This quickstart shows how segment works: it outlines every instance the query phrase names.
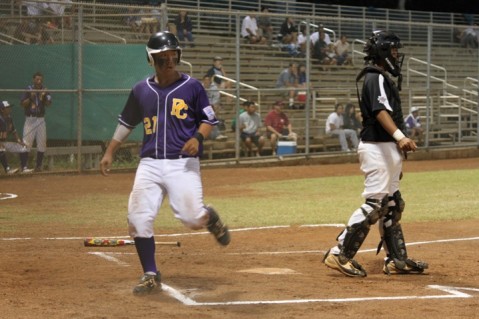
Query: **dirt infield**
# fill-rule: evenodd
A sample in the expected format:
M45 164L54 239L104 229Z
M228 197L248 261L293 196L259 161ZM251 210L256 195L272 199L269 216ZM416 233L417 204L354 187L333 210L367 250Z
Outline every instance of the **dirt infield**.
M38 205L49 208L52 218L52 229L39 229L33 220L5 236L0 234L0 318L263 318L478 318L479 298L479 261L475 253L479 248L479 219L464 221L404 224L410 255L426 260L431 269L424 275L388 276L381 273L382 255L375 256L375 247L379 240L376 230L371 232L357 258L369 272L366 278L347 278L325 267L321 262L324 253L341 228L331 226L289 227L254 229L233 229L231 245L225 249L216 245L210 235L203 232L190 233L179 225L174 236L157 236L160 241L180 240L183 247L157 246L159 265L164 277L165 292L143 298L132 297L131 290L140 271L134 247L110 248L85 248L80 239L93 231L80 228L67 229L55 223L55 214L69 214L61 201L80 200L90 194L115 193L129 195L134 174L114 174L107 178L96 175L68 176L40 175L24 178L0 180L0 191L18 194L18 198L6 200L10 206ZM249 183L260 181L360 174L357 164L334 165L258 168L202 169L206 195L224 194L226 185L238 185L237 193ZM405 162L405 171L441 170L479 167L479 158L448 160ZM98 225L94 232L108 234L125 233L125 229ZM0 223L8 227L8 219L0 219ZM45 237L57 239L38 240Z

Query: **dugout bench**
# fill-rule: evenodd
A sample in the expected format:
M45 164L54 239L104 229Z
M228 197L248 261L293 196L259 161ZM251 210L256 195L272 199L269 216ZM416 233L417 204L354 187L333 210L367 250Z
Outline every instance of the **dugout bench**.
M99 163L103 152L102 145L85 145L80 147L81 159L81 165L82 169L99 169ZM78 155L78 146L58 146L56 147L47 147L45 154L45 157L48 168L49 171L54 169L55 158L58 158L59 156L68 157L75 160Z

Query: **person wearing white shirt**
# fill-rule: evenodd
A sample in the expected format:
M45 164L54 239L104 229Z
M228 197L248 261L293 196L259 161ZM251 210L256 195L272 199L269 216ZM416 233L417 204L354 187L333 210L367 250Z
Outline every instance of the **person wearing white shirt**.
M339 103L335 105L335 111L330 114L327 119L326 124L325 130L327 135L332 136L338 136L342 151L351 151L348 145L348 138L351 142L354 150L356 150L359 142L357 135L355 131L351 129L343 129L343 119L342 115L344 111L343 105Z
M258 28L256 18L254 14L250 14L243 19L241 30L241 36L249 41L250 44L265 44L266 42L266 38L260 35L258 35Z
M319 34L322 30L324 33L324 39L323 39L326 44L327 45L331 44L331 40L329 35L328 33L324 31L323 25L321 24L317 32L312 33L310 37L311 45L314 46L314 44L319 40L320 34Z

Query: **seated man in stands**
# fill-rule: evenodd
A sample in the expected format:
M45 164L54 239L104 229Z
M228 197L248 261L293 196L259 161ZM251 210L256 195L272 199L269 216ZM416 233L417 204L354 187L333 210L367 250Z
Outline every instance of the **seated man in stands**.
M328 44L325 40L326 35L324 31L320 31L319 33L319 37L312 47L312 56L318 60L320 64L331 65L335 64L337 63L336 58L334 53L334 49L332 49L332 44Z
M340 39L335 42L334 45L335 54L336 54L337 65L346 65L351 64L352 61L350 56L349 55L349 41L348 43L347 38L345 35L341 35Z
M267 40L266 39L266 38L258 33L258 28L255 15L256 14L252 13L244 18L242 23L241 32L241 37L249 41L247 42L250 44L265 44Z
M322 24L321 23L317 31L312 33L310 37L311 47L313 47L320 38L320 33L323 32L324 34L323 41L324 41L326 45L328 45L332 43L330 37L328 33L326 33Z
M411 139L417 139L418 144L422 143L423 135L423 129L421 125L419 114L419 109L416 107L412 107L409 114L405 119L405 124L407 132L407 133Z
M202 84L207 94L209 102L215 112L217 116L218 121L223 124L223 125L217 125L213 127L213 129L207 139L223 141L227 140L227 136L221 134L220 127L224 129L224 121L219 119L218 116L220 112L221 108L220 101L220 94L218 89L216 85L212 82L210 77L206 74L202 79Z
M356 150L358 146L358 137L356 131L351 129L343 129L343 118L344 108L342 104L339 103L335 105L335 111L330 114L327 119L325 129L327 135L332 136L338 136L341 147L341 150L349 152L352 151L348 145L348 140L351 142L353 150Z
M246 148L248 155L253 155L253 145L256 145L257 149L256 156L261 156L262 149L264 145L264 137L261 131L262 125L262 121L260 115L256 111L256 104L251 101L247 101L244 103L247 111L240 114L239 119L240 138Z
M285 88L289 89L288 95L289 99L289 108L295 108L294 102L296 94L296 89L299 85L298 80L298 64L294 62L291 62L288 68L281 71L276 83L276 88Z
M294 21L291 17L287 17L281 26L280 32L281 40L284 46L283 48L292 56L298 57L300 54L298 42L298 31L297 27L294 22Z
M265 119L265 124L267 131L267 136L270 140L271 145L273 150L273 156L276 155L277 144L278 140L283 139L292 141L297 142L297 134L293 132L291 123L288 118L288 117L282 110L283 105L284 105L283 101L279 100L274 104L272 109L267 115Z
M259 26L260 35L265 36L267 40L270 44L272 42L273 34L273 29L272 24L270 20L270 17L266 15L261 15L263 16L258 17L257 22L258 28ZM261 12L265 14L269 13L269 11L268 7L264 6L261 7Z
M213 64L207 72L206 75L213 79L213 81L219 89L230 89L231 87L231 82L215 76L215 75L219 75L225 77L227 76L224 68L222 64L222 57L216 55L213 59Z
M176 18L175 17L175 22L177 33L178 38L182 44L187 38L189 42L192 48L193 47L195 46L192 32L193 26L192 21L188 14L186 10L180 10Z

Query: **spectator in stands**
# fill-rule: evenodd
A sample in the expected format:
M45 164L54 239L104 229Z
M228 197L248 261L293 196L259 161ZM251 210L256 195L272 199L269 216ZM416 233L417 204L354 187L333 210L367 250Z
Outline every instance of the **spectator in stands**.
M326 33L322 24L320 24L318 29L317 31L312 33L310 37L311 44L312 48L320 38L321 31L322 33L323 31L324 35L323 41L327 44L325 45L329 45L331 42L329 34L327 32Z
M351 103L347 103L345 106L345 111L343 115L344 129L350 129L356 131L356 132L359 137L360 130L362 129L361 118L360 112L356 112L356 107L355 105Z
M246 112L248 106L250 102L251 101L244 101L241 108L240 109L238 113L240 115L245 112ZM232 120L231 127L231 131L234 132L235 132L236 128L236 118L233 118Z
M265 123L267 136L270 140L271 145L273 150L273 156L276 155L277 145L278 140L282 139L297 142L297 134L293 132L291 123L288 118L288 117L283 111L284 102L281 100L275 102L272 109L265 118Z
M72 0L55 0L58 1L53 3L53 2L49 4L49 8L50 8L52 12L56 17L52 23L52 24L51 28L62 27L71 28L71 16L65 16L65 11L71 8L72 6Z
M273 33L273 29L272 24L268 15L262 15L258 17L257 22L258 27L261 35L265 37L267 39L268 43L272 43ZM262 6L261 9L261 13L265 14L269 14L269 10L267 6Z
M27 15L31 17L35 17L43 15L47 12L44 11L48 9L48 3L44 2L23 1L22 1L22 5L26 7L27 11Z
M300 88L304 90L297 91L296 96L297 108L300 109L304 109L306 105L307 95L307 91L309 84L307 81L306 66L305 64L299 64L298 69L298 88Z
M342 104L339 103L335 105L335 111L330 114L327 119L325 129L326 134L330 136L338 136L341 147L341 150L350 152L351 150L348 145L348 140L351 142L353 150L356 150L358 145L358 137L356 131L351 129L344 129L344 123L343 118L344 108Z
M305 53L306 51L306 42L307 38L306 33L306 26L305 24L301 24L299 27L299 31L298 33L297 40L298 50L301 52Z
M184 41L185 37L187 38L190 43L191 47L195 46L192 32L193 26L192 22L186 10L181 10L178 14L175 20L175 24L176 26L178 39L182 42Z
M418 143L422 143L423 135L423 129L421 125L419 114L419 109L416 107L412 107L408 116L404 120L408 136L412 139L416 139Z
M288 93L289 103L289 108L295 108L294 103L295 98L296 94L296 88L298 88L298 64L294 62L291 62L288 68L284 69L280 74L277 80L276 84L276 88L284 88L289 89Z
M297 37L298 39L298 30L292 18L288 16L285 20L281 26L280 30L280 34L281 40L283 44L283 50L287 51L290 55L296 57L300 55L300 52Z
M335 42L334 45L334 50L336 55L337 65L346 65L351 64L351 58L349 55L349 49L350 45L348 41L347 40L347 36L345 35L341 35L340 39Z
M267 40L266 39L266 38L258 33L258 28L255 14L253 13L244 18L242 22L241 32L241 36L248 41L249 44L265 44Z
M157 16L158 24L158 31L169 31L168 20L169 22L167 6L166 3L162 2L159 7L159 15Z
M157 24L157 18L153 16L145 11L144 9L140 9L139 12L142 16L143 15L140 19L140 23L139 28L140 32L149 35L155 33L156 28ZM146 1L145 5L148 5L148 1Z
M289 17L287 17L282 24L280 30L281 40L283 44L286 44L297 43L297 40L298 30L294 22L293 18Z
M224 128L224 122L218 118L221 109L220 100L220 94L218 89L214 82L213 82L209 76L205 75L202 80L202 84L207 94L209 102L216 114L219 122L223 123L222 127ZM215 125L213 129L210 134L207 138L209 139L223 141L227 139L227 136L221 134L220 129L220 125Z
M238 123L240 131L240 136L241 140L244 144L248 155L253 155L253 145L257 146L256 156L261 156L262 149L264 145L264 137L261 131L262 125L262 121L260 115L256 111L256 105L253 101L245 102L246 106L246 112L240 114Z
M327 49L326 52L328 59L324 64L335 65L337 65L338 58L335 51L334 45L333 43L329 43L331 44L327 45Z
M312 47L313 52L312 56L318 60L320 64L330 65L332 64L336 64L336 59L329 53L331 52L330 48L326 42L325 39L325 35L324 31L320 31L319 34L319 38L314 44Z
M462 46L468 49L474 49L478 48L479 40L479 30L476 23L463 30L459 37L460 37L460 42Z
M308 87L306 71L306 65L304 64L299 64L298 69L298 87L307 89L306 88Z
M14 32L14 37L19 40L25 42L29 44L50 44L54 42L52 36L48 33L46 24L38 23L30 19L24 20L19 24Z
M213 79L213 81L219 89L231 89L231 82L220 78L215 76L215 75L219 75L224 77L228 76L227 75L224 68L222 64L223 59L219 56L215 56L213 59L213 64L211 68L207 71L206 75Z
M215 108L215 114L218 115L218 111L219 111L221 107L219 90L214 81L212 81L211 77L207 75L204 75L202 81L203 86L206 90L209 102L212 107Z
M136 33L140 32L141 28L141 17L134 14L140 13L140 10L132 7L128 7L127 11L128 13L124 20L125 25L129 26L130 27L132 32Z

